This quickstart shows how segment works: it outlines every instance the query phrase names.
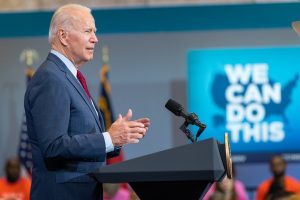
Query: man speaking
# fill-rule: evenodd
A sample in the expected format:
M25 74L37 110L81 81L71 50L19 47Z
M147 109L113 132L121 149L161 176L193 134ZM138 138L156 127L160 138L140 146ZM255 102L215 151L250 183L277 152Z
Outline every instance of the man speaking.
M125 116L120 115L106 132L104 128L103 119L90 94L83 74L79 71L82 65L93 58L94 49L97 42L95 22L89 8L75 4L68 4L57 9L52 18L49 31L49 41L51 45L51 50L47 58L34 75L28 86L25 96L24 103L26 115L28 132L32 149L33 161L31 195L31 200L52 199L61 200L70 199L102 199L102 185L95 179L91 173L105 164L106 157L117 155L122 145L133 143L137 143L145 134L150 124L150 120L146 117L131 122L132 112L130 108Z

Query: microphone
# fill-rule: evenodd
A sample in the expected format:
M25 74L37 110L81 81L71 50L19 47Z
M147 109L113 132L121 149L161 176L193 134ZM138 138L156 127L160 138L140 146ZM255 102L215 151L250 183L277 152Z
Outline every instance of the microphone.
M188 115L184 112L184 111L183 107L178 103L175 101L171 99L169 99L165 105L166 108L170 111L177 116L182 116L184 117Z
M170 111L177 116L180 116L185 118L189 124L195 125L199 127L201 127L206 126L200 122L196 114L195 113L191 113L189 114L185 112L184 108L180 104L175 101L171 99L169 99L165 105L166 108Z
M194 113L190 113L185 112L184 108L180 104L175 101L171 99L169 99L165 105L166 108L177 116L181 116L181 117L185 118L185 121L180 128L192 142L196 142L201 133L203 132L206 127L206 125L200 122L197 115ZM191 131L187 128L189 124L198 126L199 128L196 135L196 140L194 137Z

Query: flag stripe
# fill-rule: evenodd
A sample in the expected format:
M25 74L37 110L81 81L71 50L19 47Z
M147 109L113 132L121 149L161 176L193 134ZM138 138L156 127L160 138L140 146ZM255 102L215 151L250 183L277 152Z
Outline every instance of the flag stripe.
M23 116L21 128L19 145L18 152L18 156L20 160L22 166L24 166L28 174L31 176L32 170L32 164L33 166L32 159L32 151L28 135L27 130L27 126L25 113ZM25 72L27 81L27 86L33 75L34 71L31 67L28 67Z

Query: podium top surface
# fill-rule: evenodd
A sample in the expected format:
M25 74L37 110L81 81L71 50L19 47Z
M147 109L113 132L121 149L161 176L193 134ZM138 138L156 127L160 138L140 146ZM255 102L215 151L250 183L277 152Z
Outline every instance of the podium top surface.
M221 179L225 173L225 168L222 161L217 141L213 139L208 139L206 140L189 144L140 157L129 160L119 163L102 167L102 168L93 173L100 182L114 183L115 182L134 182L157 181L185 181L189 180L208 181L215 181Z

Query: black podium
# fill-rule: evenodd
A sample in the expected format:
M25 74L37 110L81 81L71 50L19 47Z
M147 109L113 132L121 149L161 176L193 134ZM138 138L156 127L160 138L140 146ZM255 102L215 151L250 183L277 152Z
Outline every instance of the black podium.
M94 173L95 176L99 182L108 183L113 183L128 182L141 200L169 200L177 199L184 200L196 200L201 199L214 181L218 181L222 179L227 172L225 144L221 144L213 139L208 139L200 142L193 143L167 150L162 151L141 157L125 161L124 162L103 167Z

